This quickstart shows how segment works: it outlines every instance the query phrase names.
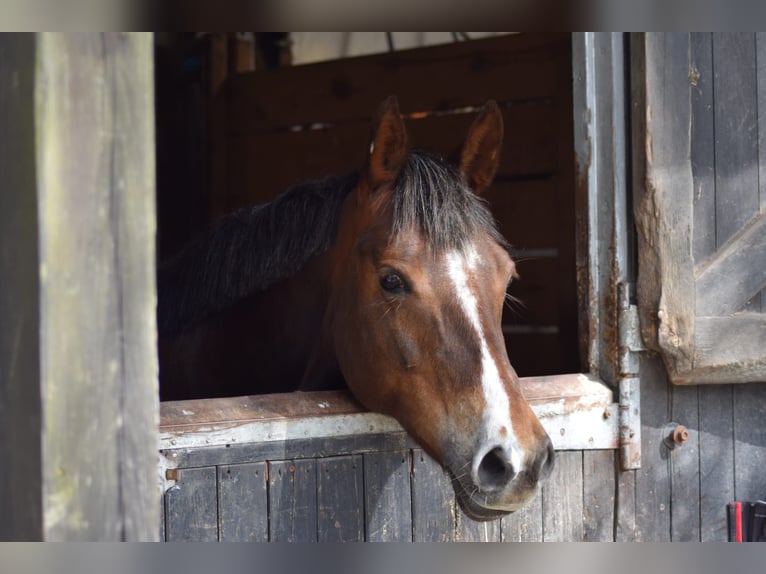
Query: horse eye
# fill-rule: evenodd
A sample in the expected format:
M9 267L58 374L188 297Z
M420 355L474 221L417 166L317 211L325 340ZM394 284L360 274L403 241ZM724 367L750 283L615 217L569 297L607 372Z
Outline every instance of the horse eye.
M380 284L383 289L390 292L396 292L404 290L405 286L404 282L398 273L390 272L382 276L380 280Z

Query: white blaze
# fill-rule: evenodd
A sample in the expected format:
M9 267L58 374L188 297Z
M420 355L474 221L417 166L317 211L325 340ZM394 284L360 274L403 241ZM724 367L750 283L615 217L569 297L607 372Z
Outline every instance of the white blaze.
M517 473L522 470L521 448L513 430L511 420L509 398L503 384L497 364L490 354L479 315L478 301L468 282L469 273L475 270L479 257L475 247L469 246L464 253L457 251L448 252L446 256L448 274L454 286L459 303L477 334L481 351L481 381L486 407L483 419L484 427L484 438L497 445L503 445L511 454L511 463ZM504 427L507 431L507 435L503 437L500 431Z

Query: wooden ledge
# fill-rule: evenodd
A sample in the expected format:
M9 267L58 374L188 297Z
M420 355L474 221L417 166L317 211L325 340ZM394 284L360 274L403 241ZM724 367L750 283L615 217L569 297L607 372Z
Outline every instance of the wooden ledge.
M404 433L399 424L392 418L367 411L345 391L323 391L165 402L160 405L160 449L165 450L299 439L370 434ZM612 391L596 379L582 373L551 376L521 378L524 394L549 434L557 449L617 448L617 406L613 401Z

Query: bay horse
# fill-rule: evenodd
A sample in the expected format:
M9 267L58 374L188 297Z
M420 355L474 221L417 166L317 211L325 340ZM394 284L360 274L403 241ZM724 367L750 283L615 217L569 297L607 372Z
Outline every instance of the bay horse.
M346 387L365 408L392 416L448 471L461 509L474 520L488 520L516 510L532 497L554 463L551 441L522 394L519 381L507 355L500 322L507 286L516 273L507 245L479 194L491 184L498 167L503 130L501 111L492 100L483 107L470 128L455 165L435 155L411 149L395 96L382 103L373 121L368 155L360 170L352 174L296 185L269 204L247 208L225 217L212 231L158 270L161 396L165 400Z

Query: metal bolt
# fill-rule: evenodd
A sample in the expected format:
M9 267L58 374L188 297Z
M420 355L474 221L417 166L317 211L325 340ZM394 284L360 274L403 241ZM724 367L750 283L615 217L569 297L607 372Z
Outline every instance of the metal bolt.
M611 413L608 408L606 409L605 409L603 413L603 417L604 419L608 419L611 417Z
M686 427L682 425L678 425L672 432L672 439L676 445L681 446L686 443L689 437L689 433Z

